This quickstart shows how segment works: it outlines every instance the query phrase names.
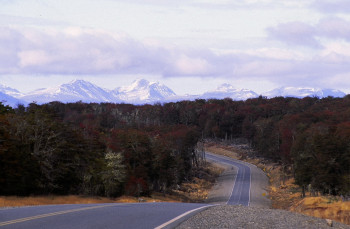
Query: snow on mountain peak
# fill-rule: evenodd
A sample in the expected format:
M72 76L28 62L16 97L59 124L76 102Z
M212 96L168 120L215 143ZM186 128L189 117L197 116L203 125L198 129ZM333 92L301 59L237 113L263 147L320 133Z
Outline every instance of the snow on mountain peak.
M130 85L118 88L114 90L114 95L119 99L128 102L134 103L153 102L160 101L165 99L176 95L171 89L164 85L157 82L150 82L144 79L139 79L135 81Z
M87 81L78 79L76 79L66 84L61 84L64 85L72 85L82 87L95 87L97 86Z
M248 89L238 89L227 83L218 86L215 90L203 93L202 95L192 95L178 96L169 88L165 85L158 82L151 82L145 79L138 79L128 86L120 87L114 90L107 90L87 81L77 79L65 84L50 88L39 89L29 93L23 94L16 90L0 84L0 99L7 102L12 105L16 103L30 103L34 101L40 104L53 101L70 102L84 101L82 102L110 102L114 103L123 102L137 104L160 102L174 102L183 100L206 99L218 99L231 98L234 100L245 100L258 97L258 94ZM302 98L308 96L316 96L320 98L331 96L336 97L344 97L345 93L339 90L333 89L323 89L308 87L281 87L262 94L270 98L279 96L290 97L295 97Z
M259 96L253 91L246 89L237 89L232 86L232 85L226 83L221 85L216 89L217 90L207 92L198 97L205 99L209 99L213 98L218 99L231 98L235 100L246 100L250 98L255 98Z
M149 81L145 79L138 79L134 81L131 85L132 87L137 88L143 87L147 87L151 84L150 81Z
M26 102L16 98L10 95L0 91L0 102L4 104L4 105L8 105L12 107L18 107L16 106L20 104L27 105L27 103Z
M225 83L223 84L222 84L215 90L218 91L231 91L236 89L230 84L226 83Z
M131 85L121 87L116 90L119 90L121 92L127 92L146 89L149 87L150 83L148 80L143 79L139 79L134 81L133 81Z
M85 102L113 102L114 98L108 92L101 88L87 81L81 80L74 80L68 83L59 85L60 86L45 89L37 90L29 93L22 97L23 100L30 102L35 101L39 103L45 103L53 101L70 102L82 101Z
M4 93L5 94L9 95L16 98L21 96L22 94L22 93L15 89L2 84L0 84L0 92Z
M291 97L295 97L299 98L308 97L313 97L313 96L321 98L330 96L335 97L343 97L347 94L339 90L331 89L324 89L308 87L280 87L264 93L264 96L266 96L269 98L278 97L276 96Z

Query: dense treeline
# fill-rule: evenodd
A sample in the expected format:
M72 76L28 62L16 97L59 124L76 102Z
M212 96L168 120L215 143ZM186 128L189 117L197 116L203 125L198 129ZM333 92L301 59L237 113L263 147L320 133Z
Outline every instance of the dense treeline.
M44 105L31 104L26 108L22 106L14 110L8 107L0 106L0 195L59 194L78 194L116 196L122 194L137 195L146 195L153 191L166 192L168 188L176 186L185 180L191 179L194 169L198 168L202 160L202 153L197 146L199 138L199 131L194 127L179 125L159 125L137 126L131 111L137 108L129 105L91 104L76 103L72 104L64 104L56 102Z
M246 138L259 155L283 164L295 177L297 184L304 188L310 186L317 192L350 195L350 95L343 98L334 98L330 97L322 99L308 97L303 99L278 97L271 99L261 97L245 101L221 100L200 100L161 104L137 106L126 104L93 104L75 103L65 104L57 102L41 105L31 104L26 108L22 106L14 110L1 105L0 116L0 167L2 175L0 177L0 194L63 193L82 193L96 195L116 196L124 193L134 195L148 194L153 191L166 191L191 178L195 169L201 164L202 154L199 139L212 138L221 139Z

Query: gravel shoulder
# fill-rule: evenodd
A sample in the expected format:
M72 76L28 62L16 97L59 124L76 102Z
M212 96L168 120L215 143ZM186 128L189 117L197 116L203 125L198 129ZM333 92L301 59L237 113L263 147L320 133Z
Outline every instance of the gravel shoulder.
M226 203L230 197L232 192L232 188L234 184L237 173L237 168L232 166L221 164L218 163L214 161L209 161L219 167L220 167L224 169L223 173L219 176L216 183L209 193L207 198L206 203L215 204L226 204Z
M209 161L219 166L223 167L225 170L218 179L217 183L209 194L207 203L216 204L220 205L206 209L180 224L177 228L181 229L198 228L202 229L209 228L256 228L287 228L285 229L305 228L316 229L331 228L324 219L317 218L283 210L271 209L271 201L268 197L269 180L265 173L254 165L245 162L241 162L250 167L251 171L251 179L250 202L250 207L226 205L227 200L230 196L232 188L237 172L237 167L217 163L214 161ZM350 229L350 226L333 221L333 228Z
M296 229L301 228L316 229L331 228L324 219L316 218L282 210L252 207L225 205L213 207L201 212L178 226L177 229L192 229L221 228L233 228L242 229L258 228L275 229L273 228ZM350 226L342 224L337 222L333 222L333 228L350 229Z
M250 202L249 206L256 207L267 208L271 208L271 201L268 197L268 192L269 182L268 178L265 173L254 165L244 162L236 160L229 158L230 160L238 162L246 165L250 167L251 173L251 183L250 198ZM235 178L237 174L237 169L236 167L218 163L214 161L209 161L215 164L224 168L225 170L218 179L216 184L211 191L208 196L207 202L215 204L225 204L230 197ZM224 156L214 155L218 157L222 157Z

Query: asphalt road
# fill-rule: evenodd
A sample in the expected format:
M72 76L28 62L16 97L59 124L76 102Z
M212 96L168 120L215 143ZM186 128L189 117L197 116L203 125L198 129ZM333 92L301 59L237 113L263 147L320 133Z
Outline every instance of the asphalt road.
M213 205L215 200L210 203L203 204L175 203L160 203L108 204L91 204L69 205L56 205L14 208L0 209L0 229L4 228L18 229L16 228L37 229L44 229L48 228L52 229L59 228L71 229L82 228L131 228L135 229L140 228L174 228L182 222L197 213ZM220 189L226 193L217 198L225 201L218 203L223 204L248 206L250 204L251 174L251 169L242 162L238 162L228 158L207 153L206 158L229 167L236 168L228 172L227 179L231 182L226 182L226 187Z
M222 187L219 189L227 189L225 190L220 190L220 192L224 191L226 193L230 193L227 200L226 205L237 205L250 206L250 200L251 178L251 171L250 167L246 165L242 162L236 161L232 159L226 157L220 156L214 154L206 153L206 159L213 161L220 164L223 164L229 167L232 167L231 173L229 169L223 177L228 177L229 180L233 180L233 187L231 182L226 187ZM225 198L225 195L220 194L220 198Z
M0 209L0 228L23 229L21 228L32 229L44 229L48 228L53 229L63 229L92 228L90 229L102 228L106 229L111 228L132 228L136 229L153 228L173 228L181 222L196 213L196 211L192 212L179 220L175 220L175 222L168 222L179 216L194 209L203 210L211 205L205 204L169 203L141 203L137 204L95 204L73 205L57 205Z

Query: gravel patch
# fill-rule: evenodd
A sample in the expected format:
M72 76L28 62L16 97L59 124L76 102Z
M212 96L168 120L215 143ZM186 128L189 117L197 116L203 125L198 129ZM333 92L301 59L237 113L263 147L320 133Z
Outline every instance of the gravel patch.
M211 228L232 228L243 229L262 228L271 229L275 228L292 229L302 228L315 229L332 228L327 225L326 220L299 214L282 210L253 207L238 206L220 205L222 206L215 206L201 212L178 226L177 228L182 229L196 228L200 229ZM333 221L333 228L350 229L350 226Z

